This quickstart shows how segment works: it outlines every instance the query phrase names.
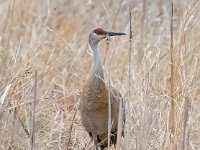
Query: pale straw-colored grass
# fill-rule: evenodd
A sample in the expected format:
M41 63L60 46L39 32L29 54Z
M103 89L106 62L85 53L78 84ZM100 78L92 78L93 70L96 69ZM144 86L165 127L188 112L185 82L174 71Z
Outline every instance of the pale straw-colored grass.
M153 150L157 149L162 150L174 148L179 150L186 149L200 150L200 83L199 79L200 37L200 10L198 1L183 0L183 1L174 0L173 19L173 55L170 51L170 35L171 3L163 0L151 1L123 1L119 0L113 1L92 1L84 0L80 1L64 0L51 1L47 0L0 0L0 14L1 18L0 25L0 150L45 149L94 149L93 143L81 124L78 108L80 93L92 65L92 55L88 45L88 34L93 28L101 27L107 30L111 29L115 31L125 32L129 35L130 28L129 7L131 12L133 37L131 41L131 59L130 63L129 36L110 38L109 47L106 51L106 42L102 41L99 46L103 59L106 79L110 79L110 84L120 91L125 101L128 117L125 127L125 137L121 139L119 144L121 149ZM170 57L173 56L173 91L171 85L172 79L171 62ZM170 118L170 107L173 101L174 108L174 117ZM173 123L173 131L170 124Z

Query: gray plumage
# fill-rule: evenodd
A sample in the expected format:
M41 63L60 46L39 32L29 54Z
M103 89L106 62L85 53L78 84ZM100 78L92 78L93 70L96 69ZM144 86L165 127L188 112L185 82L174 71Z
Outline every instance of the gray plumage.
M94 64L92 68L92 70L84 86L83 90L81 94L81 101L80 105L81 111L81 115L82 123L84 127L94 141L96 148L105 149L108 145L108 115L109 93L110 91L111 113L111 121L112 125L111 130L111 144L116 144L117 138L118 123L119 113L119 105L120 99L123 101L119 92L112 87L111 86L109 91L108 87L109 88L104 81L104 75L102 67L101 60L99 53L97 49L97 46L100 40L104 39L107 36L124 35L126 34L122 33L107 32L99 28L91 32L89 36L89 43L93 53ZM122 119L124 125L125 116L124 111L124 106L123 108ZM122 130L122 134L123 136L123 132Z

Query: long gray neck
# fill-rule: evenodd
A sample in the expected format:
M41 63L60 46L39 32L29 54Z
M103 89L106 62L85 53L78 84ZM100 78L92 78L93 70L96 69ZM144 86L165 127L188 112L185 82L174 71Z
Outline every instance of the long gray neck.
M90 41L89 43L93 53L94 64L93 69L92 71L94 72L92 73L99 77L103 79L104 79L103 69L102 66L101 59L98 49L97 50L98 41Z

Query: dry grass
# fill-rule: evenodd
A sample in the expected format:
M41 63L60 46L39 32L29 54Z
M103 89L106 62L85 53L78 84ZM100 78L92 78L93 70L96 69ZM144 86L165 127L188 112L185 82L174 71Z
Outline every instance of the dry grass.
M182 1L174 1L173 28L173 91L171 88L170 31L171 7L170 2L161 0L151 1L120 1L85 1L59 0L55 1L45 0L0 0L0 86L0 149L4 150L40 149L94 149L93 144L80 122L79 113L75 111L78 107L79 94L92 64L91 52L88 46L88 33L96 27L129 33L129 5L131 8L133 37L132 41L131 60L129 65L129 36L110 39L109 49L106 51L106 42L101 42L100 47L103 58L105 74L109 73L110 81L122 94L128 105L129 114L125 130L125 137L121 142L121 149L129 148L140 150L191 149L200 150L200 83L199 79L200 37L200 23L198 19L200 15L200 9L197 1L186 0ZM169 115L172 100L174 104L175 115L172 119ZM174 131L171 130L170 121L174 126ZM34 75L37 70L37 76ZM128 93L130 87L130 96Z

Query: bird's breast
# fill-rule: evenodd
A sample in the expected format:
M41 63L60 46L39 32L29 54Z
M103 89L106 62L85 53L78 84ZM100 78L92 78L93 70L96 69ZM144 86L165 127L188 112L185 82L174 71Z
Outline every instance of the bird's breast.
M82 92L81 99L81 105L86 109L93 110L97 109L101 109L107 107L108 101L108 92L105 86L105 82L100 79L95 78L88 80L85 85Z

